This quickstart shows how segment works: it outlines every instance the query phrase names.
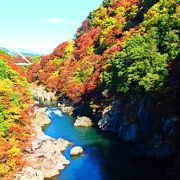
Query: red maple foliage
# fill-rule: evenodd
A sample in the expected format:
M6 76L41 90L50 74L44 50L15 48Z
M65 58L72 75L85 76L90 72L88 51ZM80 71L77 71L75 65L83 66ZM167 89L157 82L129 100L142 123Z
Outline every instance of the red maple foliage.
M65 50L68 45L68 41L64 42L55 48L52 54L53 58L62 58L64 56Z

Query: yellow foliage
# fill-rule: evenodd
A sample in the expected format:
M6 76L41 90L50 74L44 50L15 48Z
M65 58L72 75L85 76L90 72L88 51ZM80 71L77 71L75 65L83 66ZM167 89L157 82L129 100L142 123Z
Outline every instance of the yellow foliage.
M6 94L11 93L12 93L12 85L13 87L12 81L11 81L8 79L3 79L5 80L0 80L0 94L3 95L6 93Z
M0 175L2 175L2 176L6 174L10 171L10 167L5 163L0 163Z
M108 26L116 23L116 19L108 16L108 13L107 8L106 8L101 5L98 10L98 11L94 13L94 17L95 16L92 23L95 27L96 26L108 27Z
M14 147L7 152L11 153L11 156L17 156L20 152L21 151L20 148Z
M69 43L66 48L65 50L65 54L64 58L67 59L65 58L70 58L71 55L74 47L75 42L73 41L75 40L71 40L70 42L69 40Z
M94 52L94 47L92 46L90 47L89 47L87 51L89 55L93 54Z
M126 13L126 9L123 7L118 7L115 11L116 15L120 17L124 17Z

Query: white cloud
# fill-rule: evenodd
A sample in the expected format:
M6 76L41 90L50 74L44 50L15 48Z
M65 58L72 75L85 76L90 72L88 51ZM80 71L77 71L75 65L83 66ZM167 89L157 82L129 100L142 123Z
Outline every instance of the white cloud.
M64 20L60 18L45 18L40 20L42 21L40 22L55 24L66 24L73 25L77 25L77 23L72 21Z
M47 23L59 24L63 24L64 22L62 19L58 18L45 18L47 19L43 19L40 21Z

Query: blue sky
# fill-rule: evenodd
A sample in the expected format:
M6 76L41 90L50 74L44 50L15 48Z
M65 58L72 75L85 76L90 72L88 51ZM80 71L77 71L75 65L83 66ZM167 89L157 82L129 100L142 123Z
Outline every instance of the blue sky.
M64 41L72 38L75 33L77 28L80 26L82 21L86 18L90 11L95 9L101 4L102 0L11 0L0 0L0 4L1 8L0 13L0 47L22 48L29 49L45 53L49 53L60 43Z

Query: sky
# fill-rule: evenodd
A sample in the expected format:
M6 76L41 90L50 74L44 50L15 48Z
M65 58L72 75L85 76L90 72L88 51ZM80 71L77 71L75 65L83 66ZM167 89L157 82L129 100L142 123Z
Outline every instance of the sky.
M0 47L15 48L21 48L28 49L39 52L44 53L49 53L59 44L64 41L72 39L77 29L81 24L84 19L88 16L89 12L97 8L102 2L102 0L0 0L0 7L1 5L0 14Z

